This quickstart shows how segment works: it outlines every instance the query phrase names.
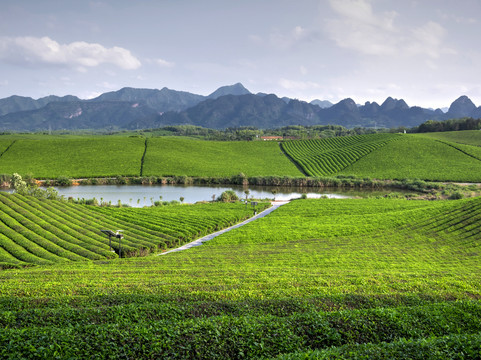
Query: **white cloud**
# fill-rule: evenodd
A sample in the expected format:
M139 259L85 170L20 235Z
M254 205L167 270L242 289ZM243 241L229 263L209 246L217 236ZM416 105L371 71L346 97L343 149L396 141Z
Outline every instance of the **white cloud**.
M302 90L315 89L320 87L320 85L314 82L306 81L298 81L290 80L283 78L278 82L281 87L288 90Z
M161 67L168 67L168 68L176 66L175 65L175 63L171 62L168 61L160 58L158 58L154 60L154 63Z
M10 63L21 65L61 65L74 67L80 71L84 71L90 67L96 67L103 64L111 64L123 69L138 69L141 65L140 61L128 50L120 47L107 48L99 44L80 41L67 44L59 44L58 42L47 37L0 37L0 59Z
M425 55L431 58L437 58L444 54L456 54L454 50L445 46L443 42L446 32L440 24L433 21L429 21L421 26L415 27L411 24L402 26L395 24L395 19L401 15L393 11L376 13L371 4L371 0L329 0L332 8L336 14L336 17L326 22L326 29L328 34L340 47L354 50L363 54L385 56Z
M300 26L296 26L287 33L282 33L277 30L270 34L270 43L274 46L278 48L284 49L288 49L300 43L304 42L308 42L314 40L318 37L318 33L314 31L304 28ZM252 37L250 38L254 41Z

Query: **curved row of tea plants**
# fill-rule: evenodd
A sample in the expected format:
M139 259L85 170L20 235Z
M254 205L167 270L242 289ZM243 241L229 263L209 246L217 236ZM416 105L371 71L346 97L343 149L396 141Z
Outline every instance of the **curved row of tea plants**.
M123 209L111 208L107 209L78 205L60 201L49 201L16 194L8 194L0 192L0 211L2 215L0 219L0 266L5 267L32 264L44 265L60 262L107 259L118 256L111 252L108 238L99 233L101 229L123 229L125 237L120 244L116 241L112 241L112 247L118 254L121 250L122 256L133 256L178 246L186 242L249 217L251 213L241 204L202 204L153 209L147 212L142 209Z
M268 216L219 236L199 247L158 257L115 259L7 270L0 272L0 357L11 358L196 358L205 359L228 358L321 357L377 356L399 354L404 346L407 354L429 354L428 349L443 351L443 359L455 358L461 353L468 357L476 350L481 330L481 234L476 230L481 210L481 197L454 201L422 201L383 199L343 199L297 200L283 206ZM121 209L116 215L127 221L131 209ZM96 209L98 217L114 209Z
M371 134L367 135L363 135L344 137L330 138L318 140L309 140L289 141L282 143L283 149L293 160L297 162L307 175L312 176L323 176L337 173L368 154L382 147L391 141L399 139L399 134Z
M399 140L387 143L383 148L371 153L339 172L343 175L355 175L359 177L374 177L380 179L420 179L434 181L481 182L481 163L479 146L446 143L426 137L422 134L404 134Z

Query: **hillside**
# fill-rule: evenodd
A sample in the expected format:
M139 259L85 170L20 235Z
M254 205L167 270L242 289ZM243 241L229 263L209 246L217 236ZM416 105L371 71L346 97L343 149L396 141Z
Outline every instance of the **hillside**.
M241 204L220 203L163 207L148 209L125 209L101 208L72 204L62 201L46 201L27 196L13 195L0 192L0 209L2 213L0 224L0 268L33 265L45 265L57 263L67 264L73 261L99 260L130 256L138 256L180 246L189 241L238 222L252 214ZM100 232L101 229L125 229L120 245L116 238L109 245L109 239ZM109 251L111 245L114 252Z
M303 176L296 167L282 152L277 142L249 142L245 141L231 142L207 141L167 137L151 138L111 136L50 137L46 135L33 138L26 138L20 136L0 136L0 168L2 174L12 174L16 172L25 175L29 174L36 178L55 178L62 176L77 178L128 176L184 176L199 176L218 177L238 175L243 172L246 176Z
M473 145L479 143L478 130L454 133L410 134L374 134L347 136L313 140L288 140L279 144L273 141L207 141L176 137L156 137L150 138L114 136L40 136L8 135L0 136L0 169L3 174L19 173L37 178L56 178L62 176L77 178L128 176L173 176L214 177L218 178L236 176L242 173L247 177L268 176L285 177L349 175L382 179L418 179L438 181L481 182L481 147Z
M126 357L139 359L158 358L189 359L193 356L204 359L281 358L401 358L430 358L434 352L446 359L463 357L475 359L479 353L481 325L480 250L478 219L481 213L480 199L434 202L378 199L356 200L301 200L285 205L268 216L225 234L199 247L163 256L133 259L67 262L57 265L0 271L0 343L9 345L0 347L0 356L4 358L117 358ZM137 212L138 221L143 221L145 213Z
M310 176L345 175L383 179L419 179L437 181L458 181L481 182L481 147L438 141L435 134L427 138L423 133L418 135L402 134L373 134L317 140L298 140L284 142L282 145L287 154ZM471 139L471 133L459 132L457 139Z
M147 176L153 175L174 176L180 176L184 175L191 176L220 177L237 175L241 173L249 177L254 176L302 176L302 174L296 167L281 151L277 142L270 142L254 141L222 142L172 138L153 138L148 140L142 175Z

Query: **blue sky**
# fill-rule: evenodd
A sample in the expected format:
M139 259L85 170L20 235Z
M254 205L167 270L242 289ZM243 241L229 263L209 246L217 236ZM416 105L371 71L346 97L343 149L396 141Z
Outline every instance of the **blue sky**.
M48 95L76 95L82 98L89 98L127 86L141 88L167 88L207 95L221 86L241 82L252 92L264 92L309 101L315 99L337 101L350 97L360 104L369 101L383 102L388 96L405 99L410 106L445 107L461 95L468 95L477 105L481 105L481 2L477 0L256 0L230 1L222 0L130 0L81 1L75 0L3 0L0 15L0 99L14 94L37 98Z

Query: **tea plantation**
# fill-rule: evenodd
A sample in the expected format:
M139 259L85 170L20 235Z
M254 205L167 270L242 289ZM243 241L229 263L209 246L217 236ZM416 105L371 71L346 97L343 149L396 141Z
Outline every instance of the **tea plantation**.
M337 175L348 175L384 179L417 179L437 181L481 182L481 136L479 131L461 131L453 133L413 134L396 134L384 133L309 140L288 140L279 144L273 141L207 141L176 137L156 137L96 136L0 135L0 174L11 174L16 172L23 176L30 175L38 179L49 179L65 176L72 178L117 177L181 176L219 178L236 176L242 173L248 177L323 177Z
M0 357L7 359L29 358L42 359L60 358L191 359L244 358L319 359L350 358L478 359L481 354L481 228L481 197L451 201L416 201L387 199L297 200L281 207L270 215L214 239L202 246L162 256L84 261L65 261L60 264L0 271ZM96 211L114 221L136 219L136 224L148 224L151 209L112 209Z
M187 242L231 225L251 216L251 211L241 204L222 203L161 207L145 209L132 209L102 208L65 203L65 201L41 200L29 196L13 195L0 192L0 267L11 267L31 265L42 265L75 261L108 259L119 257L145 255L181 245ZM125 229L125 237L120 244L116 241L109 242L108 238L101 233L100 229ZM260 202L259 210L268 205Z

